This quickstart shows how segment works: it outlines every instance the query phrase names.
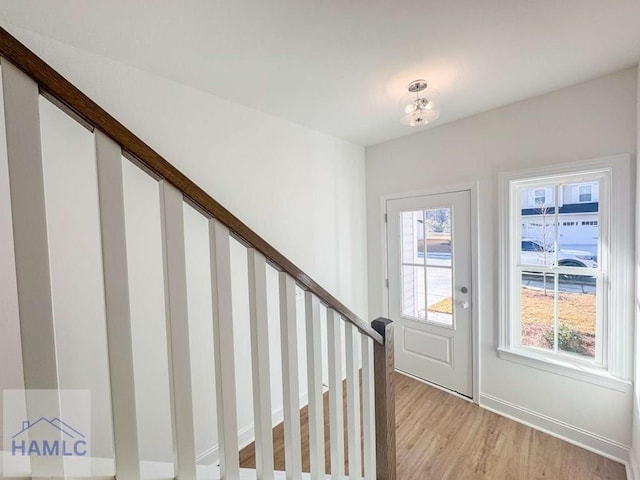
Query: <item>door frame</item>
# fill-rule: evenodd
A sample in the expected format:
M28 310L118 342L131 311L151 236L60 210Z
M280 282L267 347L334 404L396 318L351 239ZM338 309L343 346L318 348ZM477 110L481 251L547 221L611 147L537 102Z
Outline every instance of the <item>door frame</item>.
M466 191L470 191L471 270L472 288L471 295L472 313L471 317L472 359L472 371L473 395L471 401L479 405L480 379L480 309L478 247L479 237L479 181L460 184L430 187L423 189L383 195L380 198L380 218L382 255L382 270L383 274L380 282L383 301L383 310L386 316L389 317L389 290L387 284L388 275L387 228L388 224L386 220L388 201L420 196L436 195ZM420 380L431 385L436 386L427 381ZM470 399L461 396L459 398ZM455 393L445 390L450 393Z

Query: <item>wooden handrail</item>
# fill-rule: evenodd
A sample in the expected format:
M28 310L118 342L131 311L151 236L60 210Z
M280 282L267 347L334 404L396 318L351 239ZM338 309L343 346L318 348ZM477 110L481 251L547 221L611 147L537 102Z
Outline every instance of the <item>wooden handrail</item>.
M226 226L246 243L260 252L273 264L293 277L297 283L317 296L324 304L338 312L343 318L353 324L363 333L380 345L384 344L382 336L266 241L241 221L133 133L67 80L60 74L4 29L0 26L0 55L15 65L37 83L41 91L58 103L68 109L82 121L92 127L101 131L121 146L123 150L152 171L173 185L208 214L215 218Z

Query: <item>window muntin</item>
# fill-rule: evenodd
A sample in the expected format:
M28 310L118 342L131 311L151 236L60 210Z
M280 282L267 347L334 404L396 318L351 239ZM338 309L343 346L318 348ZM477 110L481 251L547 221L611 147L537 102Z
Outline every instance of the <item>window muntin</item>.
M605 320L602 306L606 300L603 282L607 275L606 262L602 262L603 214L608 205L602 194L602 187L608 172L586 174L572 174L552 178L542 177L510 182L510 201L512 213L509 226L511 242L509 266L511 282L508 300L512 335L511 347L534 351L542 355L557 356L576 362L605 366ZM585 199L585 185L588 189L590 202L580 201Z

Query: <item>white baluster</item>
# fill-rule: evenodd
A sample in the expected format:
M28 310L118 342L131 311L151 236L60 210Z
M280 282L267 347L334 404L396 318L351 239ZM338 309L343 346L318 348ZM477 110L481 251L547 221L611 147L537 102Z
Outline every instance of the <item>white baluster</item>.
M376 476L375 439L375 405L373 355L373 340L365 335L361 334L362 364L362 403L364 451L364 478L367 480L375 480Z
M297 332L296 317L295 282L287 273L279 272L279 279L281 346L283 396L285 446L286 480L299 480L301 476L301 436L299 406L300 400L298 376Z
M325 443L324 436L322 367L320 315L320 303L318 298L310 292L305 292L306 341L307 358L308 406L310 463L311 480L318 480L325 477Z
M349 476L350 479L356 479L361 478L361 434L360 421L359 368L359 352L358 348L359 336L357 329L350 323L345 323L346 350L347 398L348 434L349 450L348 454Z
M230 238L229 229L215 219L209 219L209 226L211 261L211 273L214 338L214 353L216 361L215 369L220 466L221 478L228 480L237 480L239 476L239 464L238 431L235 374L231 279Z
M274 476L273 444L270 379L269 342L267 306L266 262L265 257L254 249L248 249L248 271L251 342L253 398L255 433L255 448L256 470L258 480L272 480Z
M95 131L102 243L107 331L115 450L116 473L119 479L136 480L140 479L140 465L138 441L136 399L129 294L128 265L126 239L122 157L120 147L103 133Z
M179 480L196 480L195 447L191 374L191 362L187 297L183 201L183 194L164 179L160 184L164 276L165 284L165 310L167 318L167 333L170 340L168 344L169 372L172 387L170 397L177 465L175 477Z
M25 389L59 389L58 379L51 283L44 183L44 171L42 158L38 100L39 96L38 85L12 64L3 60L2 72L8 163L18 299ZM62 457L31 456L31 476L63 477L64 470ZM35 404L38 400L27 395L27 414L30 420L35 420L44 413ZM47 414L60 416L60 403L48 405Z
M341 325L342 321L337 313L332 309L328 307L327 312L328 365L329 377L329 402L330 424L331 464L331 477L336 480L343 480L345 475L344 424L343 382L342 361L342 347L343 343Z

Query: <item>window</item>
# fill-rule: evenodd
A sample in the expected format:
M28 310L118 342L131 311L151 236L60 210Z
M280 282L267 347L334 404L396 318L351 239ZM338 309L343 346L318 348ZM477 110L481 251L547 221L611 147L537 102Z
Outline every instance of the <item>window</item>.
M501 266L501 289L500 356L527 364L545 365L552 370L570 371L577 376L593 375L628 378L630 350L624 332L629 332L631 319L628 284L630 277L632 232L627 227L631 219L628 156L620 156L618 162L596 162L580 166L560 166L549 168L543 175L538 171L502 175L502 227L503 256ZM582 208L580 214L585 219L578 222L566 218L575 214L575 208L560 203L563 192L579 191L581 202L593 204ZM533 198L539 208L528 208Z
M401 219L402 316L415 320L428 322L447 327L453 327L453 307L452 303L453 289L451 207L441 207L432 209L402 212Z
M579 189L579 202L581 203L592 202L592 196L593 186L591 185L580 185L578 191Z
M540 243L531 241L522 241L521 246L521 250L524 251L542 251L543 247Z
M534 205L544 205L546 202L546 189L542 188L540 189L535 189L533 193L534 202Z

